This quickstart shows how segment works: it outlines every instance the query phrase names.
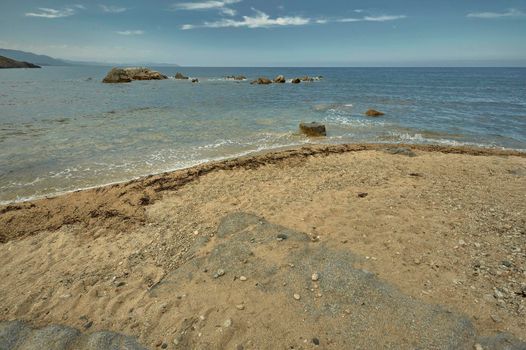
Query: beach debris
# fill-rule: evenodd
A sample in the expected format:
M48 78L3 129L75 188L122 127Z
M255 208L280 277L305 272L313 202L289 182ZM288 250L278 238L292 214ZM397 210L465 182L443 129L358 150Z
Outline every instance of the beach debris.
M315 122L310 122L312 123L300 123L299 125L300 131L304 134L308 136L315 136L313 137L321 136L325 136L327 135L325 126L326 125Z
M105 83L128 83L134 80L163 80L168 78L164 75L157 71L152 70L148 68L140 67L130 67L128 68L113 68L105 77L102 82Z
M279 75L274 79L274 83L285 83L286 81L285 77L283 75Z
M179 72L178 71L174 77L175 79L182 80L187 80L190 78L188 77L183 75L183 74Z
M265 85L272 84L272 81L269 79L265 77L260 77L250 83L252 84Z
M365 115L371 117L377 117L385 115L385 113L378 111L374 109L368 109L370 110L366 111Z

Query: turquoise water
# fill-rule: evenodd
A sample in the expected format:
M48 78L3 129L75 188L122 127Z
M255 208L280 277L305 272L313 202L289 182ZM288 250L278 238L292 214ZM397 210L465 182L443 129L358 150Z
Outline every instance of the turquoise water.
M175 80L145 81L114 85L100 83L109 67L47 67L42 69L0 70L0 202L9 202L126 180L149 174L186 167L203 162L277 147L310 143L391 142L469 145L526 150L526 69L513 68L157 68L164 73L172 76L178 71L200 80L199 84ZM240 74L252 78L282 74L289 78L306 75L323 76L323 80L310 83L262 86L250 85L249 81L239 82L224 80L223 76ZM327 124L329 136L324 140L310 140L296 133L300 121L321 121ZM385 117L371 119L362 115L370 107L386 112Z

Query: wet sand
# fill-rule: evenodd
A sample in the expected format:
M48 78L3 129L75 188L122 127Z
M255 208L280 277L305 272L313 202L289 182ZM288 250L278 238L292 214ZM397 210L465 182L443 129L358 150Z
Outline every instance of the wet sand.
M424 305L437 304L467 317L482 336L505 331L526 341L526 154L519 152L433 146L340 145L302 147L207 164L176 172L152 176L131 182L71 193L56 197L0 207L0 320L23 319L37 326L59 323L83 329L87 318L93 324L85 331L110 330L134 336L147 348L155 348L160 341L173 349L183 343L193 347L214 348L263 348L262 339L275 331L272 325L286 325L288 317L298 322L309 301L305 293L318 293L304 286L299 304L288 292L273 290L259 298L257 308L248 302L254 300L251 290L240 293L235 286L213 277L214 271L188 270L190 266L218 246L217 233L222 219L229 214L241 212L254 214L270 222L305 234L312 243L334 251L353 252L353 267L372 272L377 279ZM294 322L294 330L273 336L274 345L310 348L313 326ZM154 290L168 280L172 281L178 271L204 272L203 281L182 282L178 288ZM341 334L316 335L328 349L343 346ZM264 310L275 310L265 313L266 327L255 327L250 323ZM268 259L274 252L265 249L257 252ZM222 323L229 319L233 322L228 328Z

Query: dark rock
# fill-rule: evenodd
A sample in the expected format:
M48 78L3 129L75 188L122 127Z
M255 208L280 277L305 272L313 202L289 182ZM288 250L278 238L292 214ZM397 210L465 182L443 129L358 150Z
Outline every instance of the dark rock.
M174 77L175 79L182 80L187 80L190 78L188 77L183 75L183 74L179 72L178 71Z
M312 343L316 345L317 347L320 343L319 339L315 337L316 338L312 338Z
M393 148L389 148L385 149L385 152L396 155L403 155L411 157L415 157L417 155L411 149L403 147L395 147Z
M369 109L365 114L366 116L373 117L377 117L385 115L385 113L378 111L374 109Z
M190 81L193 83L199 83L199 80L196 78L194 78Z
M368 195L368 193L364 192L360 193L358 193L358 197L363 198L367 197Z
M156 71L151 70L147 68L137 67L139 68L113 68L106 76L103 80L103 83L128 83L134 80L163 80L168 78L164 75Z
M301 132L306 135L309 136L326 136L326 129L325 125L319 123L313 122L311 123L300 123L299 127Z
M300 82L302 81L298 78L294 78L296 79L292 79L291 83L296 84L302 83Z
M277 76L274 80L274 83L285 83L286 81L285 77L282 75Z
M288 237L287 235L283 233L279 233L277 236L277 238L282 240L286 240Z
M512 262L505 260L501 262L502 265L508 268L512 267Z
M298 79L302 80L300 81L307 82L313 82L314 80L315 79L308 76L305 76Z
M42 68L39 66L31 63L19 61L14 60L4 56L0 56L0 69L13 68Z
M252 84L265 85L272 84L272 81L269 79L265 77L261 77L250 83Z
M248 79L245 76L241 75L237 76L227 76L226 78L227 80L231 80L242 81Z

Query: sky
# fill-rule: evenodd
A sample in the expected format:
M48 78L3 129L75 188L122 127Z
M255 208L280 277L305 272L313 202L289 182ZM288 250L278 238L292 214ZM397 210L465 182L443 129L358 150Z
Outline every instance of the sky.
M0 0L0 47L28 51L65 59L117 63L136 63L141 62L174 63L187 66L526 66L526 0L288 0L74 0Z

